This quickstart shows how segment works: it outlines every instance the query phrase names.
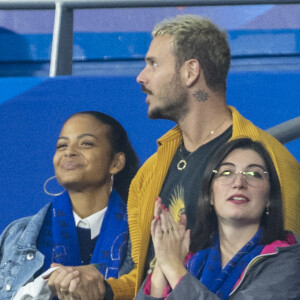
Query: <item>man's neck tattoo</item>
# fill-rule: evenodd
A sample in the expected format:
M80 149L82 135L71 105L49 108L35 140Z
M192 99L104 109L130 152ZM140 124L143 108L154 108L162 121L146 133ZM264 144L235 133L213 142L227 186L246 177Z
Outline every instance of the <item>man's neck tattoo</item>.
M197 102L203 102L207 101L209 95L203 90L199 90L197 91L192 95L195 97L195 98Z

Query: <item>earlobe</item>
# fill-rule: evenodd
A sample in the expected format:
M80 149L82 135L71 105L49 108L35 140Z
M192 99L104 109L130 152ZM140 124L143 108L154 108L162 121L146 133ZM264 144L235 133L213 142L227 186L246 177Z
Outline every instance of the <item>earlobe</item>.
M265 210L264 211L266 215L270 215L269 214L270 210L269 212L270 206L271 202L270 204L270 200L268 197L267 203L265 207Z
M199 63L198 60L194 59L191 59L185 62L186 80L186 84L189 88L191 86L197 82L200 76L200 74L201 68Z
M122 152L118 152L120 153L115 154L111 165L110 172L112 174L116 174L122 170L125 166L126 161L125 154Z

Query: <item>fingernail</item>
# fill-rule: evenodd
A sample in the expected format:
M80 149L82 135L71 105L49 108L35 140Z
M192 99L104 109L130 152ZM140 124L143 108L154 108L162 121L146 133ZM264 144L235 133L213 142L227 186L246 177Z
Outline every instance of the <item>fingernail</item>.
M163 204L161 204L161 207L164 211L165 209L165 205Z

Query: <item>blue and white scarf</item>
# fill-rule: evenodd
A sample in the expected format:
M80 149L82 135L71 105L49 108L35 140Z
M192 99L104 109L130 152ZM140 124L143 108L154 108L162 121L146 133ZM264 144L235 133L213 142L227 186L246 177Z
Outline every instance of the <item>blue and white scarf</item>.
M258 231L248 243L228 262L226 266L222 269L220 253L219 235L216 233L213 246L209 248L199 251L188 261L186 266L188 271L198 279L212 292L219 296L223 300L228 299L229 295L245 268L254 257L260 254L264 246L258 244L261 234L260 228Z
M44 254L45 258L42 272L48 269L53 262L59 263L66 266L81 266L80 250L76 228L72 210L72 206L68 193L55 198L49 208L39 235L37 245L38 250ZM97 264L99 272L103 274L105 278L113 277L118 278L118 271L126 255L128 239L129 238L126 205L117 192L113 191L110 196L106 213L105 214L101 228L91 260L91 264Z

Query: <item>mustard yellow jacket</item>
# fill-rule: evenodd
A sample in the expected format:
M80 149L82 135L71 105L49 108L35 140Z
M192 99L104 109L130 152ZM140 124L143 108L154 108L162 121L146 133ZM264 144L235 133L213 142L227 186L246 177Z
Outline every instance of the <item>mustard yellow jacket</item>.
M174 155L182 139L180 128L176 126L161 137L158 141L158 151L147 160L138 172L131 184L129 193L128 204L128 213L130 236L132 244L132 256L135 266L131 272L117 279L108 279L114 293L114 299L133 299L142 283L146 257L150 239L150 224L153 218L154 205L155 199L159 194L166 175ZM264 131L255 126L248 120L242 117L235 108L230 107L232 113L233 125L232 139L243 137L247 137L262 142L269 152L271 156L279 176L281 185L283 198L285 219L285 227L300 236L300 166L297 161L284 146L273 137Z

